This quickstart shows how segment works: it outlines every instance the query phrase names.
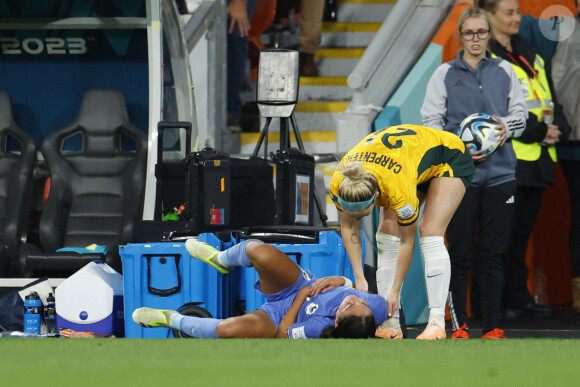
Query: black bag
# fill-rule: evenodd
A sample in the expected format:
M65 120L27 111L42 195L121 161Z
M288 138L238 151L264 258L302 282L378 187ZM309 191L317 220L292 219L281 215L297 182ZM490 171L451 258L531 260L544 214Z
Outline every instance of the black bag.
M0 331L6 330L11 331L24 331L24 304L18 292L49 279L46 277L42 277L19 289L10 292L0 297Z

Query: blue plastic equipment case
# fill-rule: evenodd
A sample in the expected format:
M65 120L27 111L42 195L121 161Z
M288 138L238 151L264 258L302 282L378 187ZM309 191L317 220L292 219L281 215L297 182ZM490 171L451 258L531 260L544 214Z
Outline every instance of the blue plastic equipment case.
M226 318L233 315L233 301L234 295L233 276L220 274L217 270L202 262L191 257L185 248L185 242L162 242L158 243L130 244L119 247L123 265L124 310L125 318L125 338L172 338L173 334L169 328L143 328L134 323L131 317L134 310L143 306L155 308L176 310L187 304L192 303L209 311L214 318ZM199 234L199 239L220 250L224 247L222 241L212 233Z

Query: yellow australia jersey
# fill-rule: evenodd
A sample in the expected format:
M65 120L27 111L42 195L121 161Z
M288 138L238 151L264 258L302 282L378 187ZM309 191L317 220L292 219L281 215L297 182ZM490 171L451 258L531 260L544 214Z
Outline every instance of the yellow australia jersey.
M465 146L458 136L451 133L417 125L401 125L382 129L367 136L346 154L340 163L344 165L353 162L360 162L365 170L371 172L378 181L380 191L379 196L379 202L380 206L393 209L397 216L399 224L406 225L411 224L417 220L419 209L419 200L417 196L417 185L428 182L432 178L445 176L452 177L456 176L451 163L465 153ZM329 190L332 198L338 209L342 210L338 202L338 189L344 177L340 171L336 171L332 177Z

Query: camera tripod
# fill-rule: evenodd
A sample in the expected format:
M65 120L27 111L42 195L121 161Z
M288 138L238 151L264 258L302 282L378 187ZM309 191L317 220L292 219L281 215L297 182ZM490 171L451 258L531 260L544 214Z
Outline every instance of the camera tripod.
M305 155L306 154L297 123L293 113L288 117L279 117L280 121L280 148L279 155L290 151L291 147L289 124L291 124L299 150ZM273 117L266 117L266 121L252 155L251 158L257 158L261 147L264 143L264 159L268 160L268 141L267 137ZM289 175L283 177L285 184L276 184L277 210L276 219L282 218L286 219L288 214L283 214L285 211L287 213L289 210L288 206L280 202L280 198L287 197L280 190L284 187L289 187ZM314 179L314 172L313 170L312 185L314 203L319 214L322 225L327 228L327 217L322 210L322 205L315 188ZM272 157L273 161L278 162L277 157Z

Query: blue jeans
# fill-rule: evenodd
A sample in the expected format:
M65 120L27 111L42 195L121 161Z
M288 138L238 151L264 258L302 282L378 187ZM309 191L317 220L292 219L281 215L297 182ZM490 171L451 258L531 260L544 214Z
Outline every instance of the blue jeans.
M242 90L244 77L248 60L248 41L247 37L241 38L237 24L231 34L228 32L227 43L227 111L239 120L242 114L242 104L240 95ZM257 5L257 0L248 0L247 7L248 19L251 20ZM229 29L229 19L227 26Z

